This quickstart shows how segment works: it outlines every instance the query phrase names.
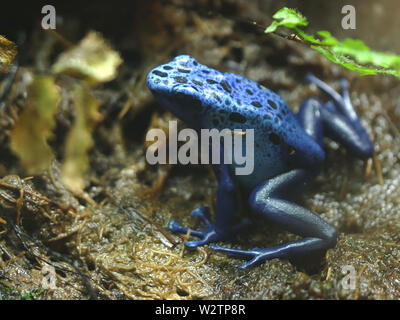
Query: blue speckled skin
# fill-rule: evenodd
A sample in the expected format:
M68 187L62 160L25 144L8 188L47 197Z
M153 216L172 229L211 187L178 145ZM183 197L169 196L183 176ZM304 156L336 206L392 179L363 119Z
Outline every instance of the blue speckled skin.
M208 209L202 206L192 211L192 215L201 219L208 229L200 231L192 230L190 234L202 240L185 242L187 246L194 247L208 243L224 240L248 224L247 220L238 225L233 225L233 217L238 208L235 195L239 189L249 200L249 207L256 213L292 232L306 238L282 246L265 249L256 248L248 251L211 246L214 250L227 252L229 255L252 259L242 269L272 258L287 258L310 253L321 253L334 246L337 240L337 232L326 221L294 202L316 175L325 157L323 149L323 137L327 135L345 146L349 152L361 159L369 158L373 152L373 146L366 132L361 125L349 98L346 83L342 81L342 96L314 76L309 75L308 80L314 83L333 100L325 106L317 99L308 99L302 105L298 114L294 115L283 99L277 94L255 82L234 74L220 72L201 64L189 55L180 55L170 62L153 69L147 77L147 85L164 107L186 122L188 126L196 130L203 129L254 129L254 170L252 174L243 176L234 174L235 164L212 165L218 181L216 212L216 221L212 224L205 216ZM185 233L188 229L171 220L169 227L172 231Z

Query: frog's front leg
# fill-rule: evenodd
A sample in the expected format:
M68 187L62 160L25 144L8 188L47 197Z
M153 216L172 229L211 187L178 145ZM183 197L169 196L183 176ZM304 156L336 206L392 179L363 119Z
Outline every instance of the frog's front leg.
M286 230L293 233L305 237L303 239L283 245L265 249L255 248L249 251L213 246L213 250L225 252L232 256L242 257L252 259L240 268L244 269L267 260L276 258L287 259L296 256L311 253L319 253L335 246L337 239L337 233L335 229L327 223L324 219L305 208L293 202L308 185L314 177L314 173L301 169L296 169L278 176L267 181L256 188L252 193L249 199L250 206L253 212L257 213Z
M237 225L233 225L233 219L234 215L237 210L237 201L236 197L237 191L236 187L230 175L228 166L224 164L220 164L218 165L213 165L213 170L216 176L218 182L218 186L216 204L216 220L214 224L207 218L208 208L201 206L193 210L191 215L198 218L204 223L207 228L204 230L191 230L189 234L202 239L195 241L186 241L185 245L189 247L197 247L211 242L215 242L227 239L229 237L248 225L250 221L246 220ZM172 232L187 233L189 228L182 226L173 218L169 223L168 227Z

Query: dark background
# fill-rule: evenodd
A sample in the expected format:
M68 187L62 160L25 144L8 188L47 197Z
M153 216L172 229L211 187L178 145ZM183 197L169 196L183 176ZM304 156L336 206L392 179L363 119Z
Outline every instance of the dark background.
M250 2L258 2L259 12L253 12L249 9L246 15L250 20L255 19L261 24L267 26L271 22L259 17L270 16L280 8L284 6L299 9L309 20L309 31L328 30L339 38L350 37L357 37L376 49L400 52L400 43L398 33L400 29L400 2L391 0L360 0L344 1L294 0L288 1L250 0ZM21 29L29 32L35 25L40 24L42 17L41 10L44 5L50 4L55 6L57 14L68 21L79 20L80 31L83 35L89 28L100 31L106 35L117 38L130 31L133 23L142 17L147 16L145 11L149 10L157 0L135 1L120 0L112 1L103 0L95 1L90 0L80 1L2 1L0 13L0 33L12 40L16 41L18 33ZM246 8L246 1L235 1L188 0L180 2L182 6L198 8L199 3L212 14L220 14L234 18L239 15L236 11L237 7L233 3L242 2L244 11ZM351 4L356 8L357 20L356 30L343 30L341 26L341 8L347 4ZM151 24L155 21L143 21L143 23Z

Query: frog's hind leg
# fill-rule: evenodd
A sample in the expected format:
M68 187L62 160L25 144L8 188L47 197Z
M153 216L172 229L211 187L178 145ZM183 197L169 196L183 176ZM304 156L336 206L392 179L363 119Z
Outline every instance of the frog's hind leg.
M325 83L311 74L306 76L308 80L318 86L320 90L330 97L330 101L324 105L317 99L312 98L308 99L303 102L297 115L298 120L307 133L314 137L317 142L322 146L322 139L324 135L328 136L346 148L352 154L358 158L363 159L370 158L373 154L374 148L369 136L363 127L350 99L346 80L341 80L342 95L338 93Z
M302 190L311 182L314 176L307 171L300 169L296 169L278 176L265 182L256 188L252 193L249 200L253 212L257 213L286 230L293 233L305 237L303 239L283 245L265 249L255 248L248 251L212 246L213 250L226 252L231 256L236 256L252 259L247 263L240 268L244 269L267 260L277 258L288 259L305 254L319 254L324 251L335 246L337 239L337 231L319 216L291 201L295 199L300 194L299 189Z
M236 187L230 175L227 165L223 164L213 165L213 170L217 178L218 182L216 205L216 220L214 224L209 220L207 216L209 212L208 208L201 206L193 210L191 214L192 216L200 219L207 228L204 230L190 230L190 235L200 238L202 240L190 241L186 241L185 244L188 247L196 247L204 245L208 243L224 240L249 225L249 221L245 220L241 223L237 225L233 225L233 219L234 215L237 210ZM189 228L182 226L173 218L169 223L168 227L172 232L179 233L187 233Z
M322 103L319 99L311 98L306 100L302 103L296 116L298 121L305 132L315 140L322 149L323 146L323 141L324 133L322 119L320 109L322 107Z

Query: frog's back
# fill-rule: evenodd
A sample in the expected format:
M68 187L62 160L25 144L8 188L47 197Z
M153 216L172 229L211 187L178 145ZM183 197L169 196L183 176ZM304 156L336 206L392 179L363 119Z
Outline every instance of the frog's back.
M228 129L239 129L243 130L254 129L254 171L248 175L234 177L243 187L250 189L267 179L286 171L293 165L292 152L301 140L304 133L292 112L285 102L279 95L255 82L231 73L222 73L206 67L197 74L192 75L204 84L203 91L203 104L205 108L203 115L203 128L215 128L219 130ZM230 168L233 175L238 166L234 163ZM243 136L243 154L245 154L245 136Z

